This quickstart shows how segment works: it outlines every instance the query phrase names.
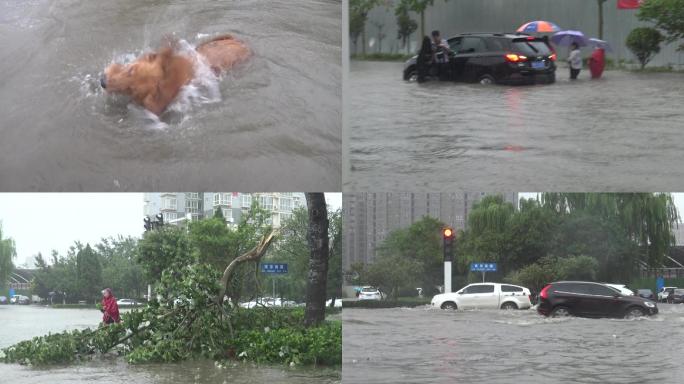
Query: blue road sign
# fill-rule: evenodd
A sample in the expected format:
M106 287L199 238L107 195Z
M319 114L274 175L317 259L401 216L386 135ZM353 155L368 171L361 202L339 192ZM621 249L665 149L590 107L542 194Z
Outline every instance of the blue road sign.
M284 274L288 273L288 264L286 263L261 263L261 272L263 273Z
M495 263L486 263L474 262L476 263L471 263L470 267L470 271L473 272L496 272L497 270L497 264Z
M660 292L665 285L664 279L662 276L658 276L656 280L656 292Z

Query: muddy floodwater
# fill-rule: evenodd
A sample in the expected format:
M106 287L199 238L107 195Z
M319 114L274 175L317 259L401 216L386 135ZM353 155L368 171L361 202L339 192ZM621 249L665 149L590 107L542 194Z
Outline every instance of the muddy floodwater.
M402 80L403 63L351 62L349 81L349 173L345 176L344 187L348 191L381 190L455 190L467 187L482 190L580 190L602 191L679 190L684 177L682 132L684 118L684 73L637 73L625 71L607 71L601 80L590 80L588 70L582 71L579 81L569 82L567 68L558 68L556 84L531 86L485 86L472 84L429 82L424 84L408 83Z
M264 190L339 190L341 185L341 2L337 0L144 1L136 0L85 1L81 0L0 0L0 177L0 191L89 191L194 190L200 184L203 189ZM246 42L254 53L253 57L218 80L209 76L196 78L159 119L124 98L107 96L98 83L101 73L112 61L129 62L144 52L157 48L164 37L171 36L190 51L202 40L227 32Z
M365 309L345 309L343 335L343 377L345 383L492 383L508 384L589 383L681 383L684 368L682 361L684 330L684 305L665 305L659 305L661 313L654 317L631 320L570 318L548 319L537 314L535 310L505 311L498 310L446 311L427 307L371 310Z
M237 362L229 363L224 367L217 367L213 361L200 360L169 364L159 364L129 365L122 359L114 357L102 357L86 363L67 366L57 366L46 368L31 368L14 364L0 363L1 382L12 383L64 384L73 383L108 383L150 384L154 383L239 384L277 383L290 384L308 383L317 384L333 384L341 382L339 369L306 367L293 368L277 365L259 365ZM53 332L90 327L95 327L101 318L100 312L93 309L55 309L33 306L0 305L0 349L19 341Z

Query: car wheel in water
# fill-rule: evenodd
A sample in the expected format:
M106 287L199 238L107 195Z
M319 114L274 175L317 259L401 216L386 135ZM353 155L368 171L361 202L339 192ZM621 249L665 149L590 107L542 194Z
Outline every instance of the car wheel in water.
M490 85L495 83L495 81L494 77L488 74L484 74L486 75L482 75L478 80L479 83L483 85Z
M571 316L571 314L568 308L566 307L558 306L553 309L550 316L553 317L566 317Z
M448 310L456 310L457 308L456 304L452 302L446 302L441 305L441 309Z
M641 308L637 307L631 307L630 309L629 307L625 315L625 318L629 319L642 317L646 314L645 313Z
M416 69L415 68L411 68L405 79L408 82L416 82L418 79L418 74Z
M503 303L501 307L502 310L514 310L518 309L518 307L515 303L511 302L505 302L507 303Z

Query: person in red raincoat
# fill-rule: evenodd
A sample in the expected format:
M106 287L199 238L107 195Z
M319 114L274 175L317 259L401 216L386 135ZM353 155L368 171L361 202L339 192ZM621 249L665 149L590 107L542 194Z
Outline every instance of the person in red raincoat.
M593 52L589 61L589 65L592 79L596 79L600 78L604 70L605 66L605 51L603 48L597 47Z
M107 288L102 291L103 297L101 304L102 304L103 319L103 323L106 324L117 323L121 321L117 302L110 288Z

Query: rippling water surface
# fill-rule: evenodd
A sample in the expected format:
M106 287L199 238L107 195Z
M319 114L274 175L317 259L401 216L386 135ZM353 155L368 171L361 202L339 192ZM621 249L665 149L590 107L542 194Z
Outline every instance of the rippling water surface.
M130 0L93 1L73 0L0 0L0 190L98 191L125 190L194 190L200 184L203 189L266 190L340 190L341 64L341 2L333 0L148 1ZM256 55L214 84L207 79L188 91L159 120L121 98L107 96L97 83L102 70L112 61L130 60L145 51L156 48L163 37L172 34L190 48L207 37L229 32L247 43Z
M548 319L536 314L535 310L507 311L446 311L424 307L409 309L383 309L373 310L348 308L343 311L343 382L348 383L550 383L681 383L684 370L681 357L684 352L684 305L664 305L659 305L661 313L655 317L631 320L567 318L563 319Z
M302 383L321 384L339 384L341 379L339 369L306 367L291 368L280 365L258 365L236 362L221 366L215 365L212 361L202 360L188 361L171 364L154 364L130 365L121 359L109 356L81 364L43 368L33 368L12 364L0 363L1 383L69 384L74 383L96 383L111 384L118 383L141 384L163 383L230 384L254 384L269 383L298 384ZM100 312L93 309L55 309L32 306L23 306L5 305L0 308L0 349L19 341L53 332L97 326L101 318Z
M350 75L349 144L350 173L345 180L345 190L450 190L468 188L484 190L557 190L588 191L680 190L684 176L682 129L684 120L684 73L659 73L641 74L609 70L601 80L590 81L587 69L582 72L579 81L570 83L566 68L559 69L557 83L548 85L509 87L431 82L423 84L407 83L401 79L403 63L352 62Z

